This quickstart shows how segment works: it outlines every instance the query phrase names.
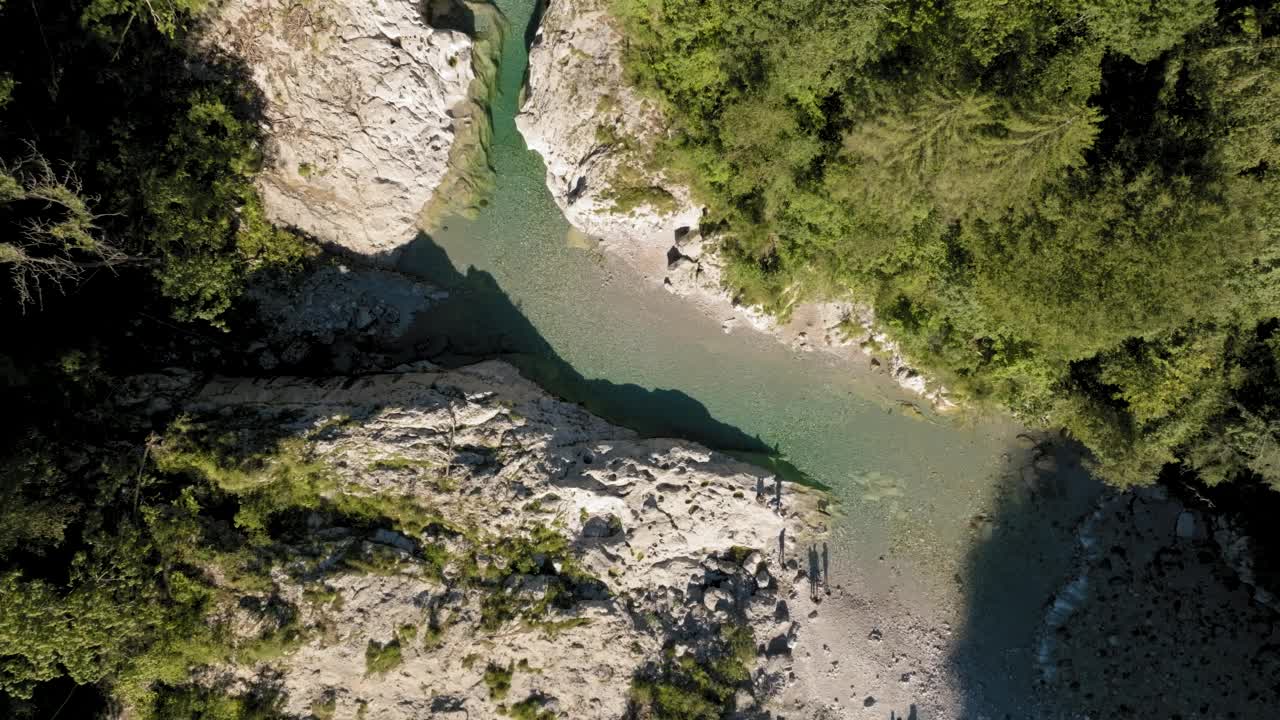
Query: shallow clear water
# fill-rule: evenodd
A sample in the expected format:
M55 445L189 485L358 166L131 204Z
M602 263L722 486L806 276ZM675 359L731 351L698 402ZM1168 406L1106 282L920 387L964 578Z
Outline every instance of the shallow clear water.
M1039 620L1040 605L1066 570L1071 550L1059 535L1083 509L1091 490L1075 492L1076 483L1065 483L1052 497L1032 497L1011 474L1015 425L999 420L914 419L897 411L898 401L911 399L863 366L817 353L796 353L770 338L742 329L726 335L715 320L637 276L631 269L568 240L570 229L546 189L543 162L526 148L513 123L527 59L519 30L528 26L534 0L496 0L514 29L502 53L500 91L493 108L495 192L476 219L450 218L433 238L421 238L401 257L401 269L428 277L452 290L450 301L417 329L424 336L447 336L456 355L505 353L531 377L561 397L580 402L609 419L652 435L681 435L726 449L776 450L817 483L829 487L840 503L831 538L833 578L859 584L862 592L921 607L954 607L958 616L987 610L971 606L988 600L957 589L976 572L995 573L1009 637L995 640L994 652L1022 652ZM998 514L994 534L974 531L975 516Z

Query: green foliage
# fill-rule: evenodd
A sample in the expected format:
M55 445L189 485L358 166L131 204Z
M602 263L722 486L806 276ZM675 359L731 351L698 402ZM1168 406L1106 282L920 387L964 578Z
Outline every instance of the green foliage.
M248 99L235 97L236 89L200 90L187 99L187 108L166 144L166 156L177 159L146 175L140 191L153 224L148 229L148 238L166 257L165 265L158 275L162 292L177 301L178 318L217 322L241 291L245 275L260 267L288 267L305 255L305 247L297 237L268 223L251 180L262 160L257 126L236 115L232 108Z
M1270 450L1280 437L1273 406L1246 399L1239 378L1269 374L1263 353L1234 355L1244 337L1270 337L1280 300L1280 206L1276 168L1280 166L1280 16L1269 4L1168 0L957 0L948 3L781 0L761 6L738 0L612 0L627 38L623 61L631 81L661 102L673 125L669 142L654 155L692 186L709 209L705 225L718 228L727 284L738 299L785 317L798 302L814 298L873 300L877 316L909 355L955 392L975 402L997 401L1040 423L1064 425L1093 449L1102 473L1118 483L1148 482L1169 462L1190 462L1212 482L1272 468Z
M373 640L369 641L365 652L366 668L366 674L372 675L377 674L384 674L397 667L403 662L400 640L396 638L384 643L380 643Z
M1196 29L1213 19L1215 13L1214 0L1139 0L1124 2L1101 0L1085 0L1082 4L1081 13L1087 18L1091 31L1112 50L1123 54L1140 63L1150 62L1174 46Z
M155 281L152 289L176 318L226 328L225 317L242 292L246 278L259 270L291 268L312 250L299 237L269 224L252 181L262 162L261 102L242 64L185 37L186 27L196 25L204 0L76 0L53 9L24 4L0 8L0 45L13 49L0 59L0 261L13 277L13 294L20 303L41 306L44 290L65 290L105 267L129 275L145 273ZM25 62L38 54L45 62Z
M1249 257L1259 249L1258 230L1247 220L1251 198L1230 196L1232 187L1196 188L1188 178L1161 177L1151 168L1130 179L1115 171L1104 174L1095 187L1073 187L1042 202L1034 211L992 222L978 220L965 228L962 240L974 255L976 294L991 319L1022 337L1035 338L1048 359L1082 360L1131 338L1159 334L1197 319L1218 319L1236 302L1229 278L1240 270L1239 257Z
M272 688L256 689L243 696L232 695L227 689L218 687L211 688L194 685L185 685L177 688L168 688L162 693L155 709L155 716L159 718L181 718L193 720L283 720L288 717L283 711L284 696Z
M191 660L209 662L218 654L215 630L204 623L204 612L213 595L200 580L158 559L158 549L149 539L146 525L127 524L89 541L90 550L77 556L64 587L10 570L0 580L0 637L7 652L0 661L0 688L17 697L28 697L35 683L64 676L82 684L95 683L114 675L121 679L121 694L136 699L147 695L146 687L155 680L183 682Z
M728 716L734 710L733 703L736 690L748 683L755 658L754 638L749 626L727 625L722 627L719 636L706 647L698 648L697 656L688 653L677 658L672 650L665 651L661 664L637 675L631 687L631 704L642 716L663 720L715 720Z
M114 36L127 32L127 28L140 16L144 22L149 22L163 35L172 38L203 10L206 4L203 0L92 0L84 10L81 19L83 25L103 35Z
M442 522L439 517L411 497L392 494L361 494L357 489L345 487L327 465L312 456L310 442L304 437L273 437L270 421L258 418L224 418L209 422L198 422L185 417L176 420L153 454L161 471L195 477L237 497L239 505L235 524L262 542L268 539L267 528L273 517L293 509L323 509L371 523L386 518L392 526L417 535L429 525ZM249 428L242 427L241 422L249 422Z
M65 479L57 456L51 453L41 437L37 436L25 447L25 451L0 466L0 556L5 556L19 546L39 556L63 542L68 527L83 509L76 498L58 492Z

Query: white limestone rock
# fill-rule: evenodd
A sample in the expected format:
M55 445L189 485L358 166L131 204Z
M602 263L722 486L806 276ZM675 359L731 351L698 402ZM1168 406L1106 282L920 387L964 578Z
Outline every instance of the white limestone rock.
M787 484L780 513L755 493L758 483L775 484L763 471L686 441L645 439L547 395L505 363L490 361L457 370L350 378L223 378L210 381L185 406L194 417L229 418L302 436L317 460L339 475L342 494L409 494L456 527L497 537L516 537L534 526L554 528L568 539L577 564L599 581L548 611L555 633L514 620L496 629L480 625L485 591L457 582L458 572L450 563L438 580L413 553L414 544L464 543L470 539L324 527L318 514L309 534L338 548L375 546L409 560L396 575L358 574L335 562L320 561L322 576L309 575L312 589L322 583L342 599L322 606L303 599L304 584L277 571L277 591L303 611L303 626L317 630L301 648L275 662L290 714L306 715L315 704L332 700L338 717L354 717L363 703L368 717L405 720L464 710L469 718L502 718L502 704L544 697L562 718L624 717L633 676L667 646L697 646L731 616L746 619L759 643L797 629L776 614L780 600L804 614L812 606L795 592L784 565L827 531L818 493ZM383 674L366 674L365 653L370 642L387 643L406 624L420 628L414 641L401 641L402 664ZM490 665L515 668L505 702L490 698L483 676ZM546 592L547 573L522 575L499 591L536 599ZM247 686L261 668L224 666L221 677ZM317 562L314 545L294 562ZM785 530L787 557L778 547Z
M415 238L433 194L465 153L453 152L460 138L474 143L486 118L474 111L473 40L461 32L433 29L425 21L420 4L409 0L314 0L306 3L283 0L229 0L215 13L205 39L246 61L265 101L269 160L258 181L268 216L280 225L293 226L323 242L390 263L394 250Z
M644 151L667 131L658 105L634 92L624 80L620 56L623 41L602 0L554 0L548 6L530 51L527 96L516 122L529 147L542 156L547 168L547 185L571 225L625 253L637 246L667 249L679 228L697 227L702 211L691 200L688 189L642 164ZM644 204L627 212L618 211L612 193L638 183L671 197L665 208ZM625 138L632 148L626 150L621 142L610 142L610 137Z

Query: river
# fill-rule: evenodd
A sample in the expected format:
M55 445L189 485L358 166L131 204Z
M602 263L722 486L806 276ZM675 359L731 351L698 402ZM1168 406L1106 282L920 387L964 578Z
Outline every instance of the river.
M503 45L498 92L492 107L494 192L476 218L449 217L431 238L420 238L401 256L400 269L433 279L451 290L451 298L420 331L449 335L457 352L492 353L495 347L551 392L586 405L608 419L652 435L679 435L731 450L774 450L838 500L830 542L832 601L848 613L833 612L862 649L867 634L856 608L874 605L876 619L905 628L913 623L947 638L952 650L931 669L937 685L955 684L972 712L1021 717L1032 692L1031 651L1047 599L1071 572L1071 531L1098 492L1067 447L1060 445L1062 471L1050 478L1029 480L1021 470L1033 458L1017 424L1000 417L909 415L899 411L900 402L914 400L865 365L819 352L798 352L747 328L724 334L719 322L641 278L622 263L572 241L570 229L545 186L543 161L527 149L514 123L528 56L521 33L533 16L532 0L497 0L515 30ZM852 663L850 686L873 670ZM901 647L929 644L902 631ZM897 711L905 716L912 690L904 688Z

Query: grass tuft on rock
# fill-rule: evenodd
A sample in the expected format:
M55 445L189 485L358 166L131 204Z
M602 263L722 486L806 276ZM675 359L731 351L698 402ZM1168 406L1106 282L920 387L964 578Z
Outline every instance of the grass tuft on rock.
M557 717L555 713L545 708L548 701L546 697L535 693L523 700L510 706L507 713L515 720L553 720Z
M512 665L502 666L491 662L487 666L483 676L484 682L489 691L490 699L497 701L504 700L511 688L511 681L514 673Z
M383 674L399 666L403 661L400 642L397 638L384 644L370 639L366 649L365 658L367 675Z
M672 649L666 650L660 662L651 664L637 675L631 687L630 702L633 716L650 718L654 720L717 720L732 711L735 694L739 688L748 686L755 655L755 643L750 627L743 625L726 625L721 628L718 636L694 653L677 657Z

